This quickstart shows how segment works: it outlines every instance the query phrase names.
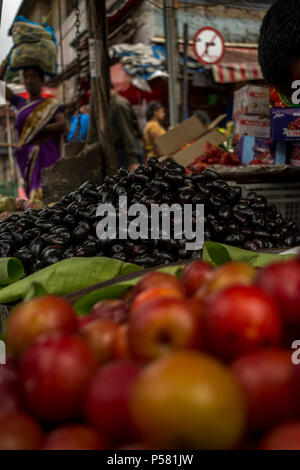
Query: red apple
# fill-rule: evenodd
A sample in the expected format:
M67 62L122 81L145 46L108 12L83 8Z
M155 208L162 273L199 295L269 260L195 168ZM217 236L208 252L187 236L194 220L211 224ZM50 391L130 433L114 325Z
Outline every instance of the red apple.
M86 315L82 316L78 316L77 320L78 322L78 329L80 329L92 321L96 320L98 318L93 315Z
M77 317L70 303L65 300L64 298L52 295L46 295L21 304L14 309L8 321L6 333L6 340L9 353L14 356L20 358L38 335L59 331L74 332L77 328Z
M213 295L208 298L205 310L204 319L204 334L207 349L213 354L226 361L230 361L242 355L265 347L276 346L280 343L281 335L281 324L278 311L274 302L262 290L257 287L245 286L235 286L228 288Z
M169 298L181 300L185 298L181 291L173 288L167 287L161 286L163 287L157 287L143 291L134 298L131 308L131 314L133 314L141 307L143 308L147 302L150 302L158 298Z
M126 361L114 361L100 368L92 380L89 386L86 397L86 417L88 422L111 441L118 444L130 441L138 437L137 432L132 420L129 410L129 400L132 388L140 372L140 367L132 362Z
M80 416L82 411L84 394L90 380L96 369L96 360L92 352L82 339L69 333L54 333L39 338L30 346L20 364L20 374L22 387L27 406L33 414L46 421L62 421Z
M119 324L114 321L110 320L105 320L97 319L87 324L79 331L82 338L90 348L94 354L97 359L98 363L103 363L109 361L113 356L113 343L119 327Z
M230 370L221 363L208 355L193 351L177 351L163 357L152 363L142 370L133 388L131 399L131 412L137 426L147 442L153 442L154 449L197 449L201 450L230 449L236 446L243 435L246 409L243 395L238 383Z
M0 450L37 450L39 449L43 439L43 432L39 425L33 418L26 414L22 413L13 413L0 418Z
M300 450L300 421L295 421L293 422L289 422L281 425L269 432L262 440L260 446L260 450Z
M202 287L212 276L214 269L212 265L206 262L202 261L194 261L186 267L182 275L181 281L185 289L186 295L190 297L194 295L198 289Z
M45 440L42 450L104 450L108 447L105 439L96 431L86 425L70 424L56 429L49 433Z
M21 411L23 407L20 390L19 377L17 370L16 364L12 360L8 359L6 364L0 365L0 418L6 415L17 411Z
M196 297L202 298L212 293L215 293L228 287L236 285L248 285L252 284L255 278L256 274L256 269L248 264L240 262L230 262L219 267L213 272L211 278L195 293Z
M98 319L114 321L118 323L122 323L127 321L129 316L129 312L128 305L123 300L115 299L106 299L108 300L103 300L94 305L91 311L91 315L98 318Z
M182 299L166 298L157 298L141 306L130 318L128 334L130 350L134 358L142 360L149 360L157 358L175 349L192 348L200 348L202 338L199 318L193 312L186 302Z
M166 287L171 289L176 290L184 294L184 289L182 285L179 280L175 277L169 274L158 271L154 271L156 272L151 272L144 275L135 287L132 294L133 299L137 297L140 293L146 290L155 288Z
M290 261L272 264L260 270L258 274L256 282L259 287L272 297L278 306L282 318L284 322L293 325L300 325L300 260L288 260Z
M253 431L262 431L271 427L279 424L283 421L294 417L296 410L295 375L295 367L291 361L291 355L290 351L278 349L266 349L242 357L236 360L232 365L232 369L245 394L248 407L248 428Z
M128 324L123 324L119 326L113 341L113 358L117 360L123 360L128 359L128 361L131 357L130 346L129 348L128 331L129 327Z

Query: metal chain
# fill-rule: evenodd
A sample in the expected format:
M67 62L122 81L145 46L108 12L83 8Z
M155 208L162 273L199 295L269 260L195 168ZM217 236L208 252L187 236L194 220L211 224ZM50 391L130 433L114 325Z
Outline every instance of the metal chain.
M81 90L80 78L81 66L81 60L80 39L80 28L81 24L80 19L80 14L79 1L77 0L73 0L73 8L75 9L75 13L76 21L75 19L76 37L76 43L77 65L77 92L78 106L80 106Z
M80 141L81 114L80 110L81 104L81 83L80 79L81 69L81 61L80 38L80 28L81 24L80 19L80 15L79 0L73 0L73 7L75 10L75 15L76 19L75 22L76 34L76 38L75 45L76 43L77 65L77 102L78 116L78 120L74 137L72 140L75 141Z

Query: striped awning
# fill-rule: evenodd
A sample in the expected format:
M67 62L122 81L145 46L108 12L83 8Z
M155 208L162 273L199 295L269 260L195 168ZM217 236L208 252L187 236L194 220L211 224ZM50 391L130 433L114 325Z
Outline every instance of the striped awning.
M215 82L220 83L229 83L263 79L262 73L258 61L258 52L257 48L228 47L227 45L224 57L220 63L212 66L212 70Z

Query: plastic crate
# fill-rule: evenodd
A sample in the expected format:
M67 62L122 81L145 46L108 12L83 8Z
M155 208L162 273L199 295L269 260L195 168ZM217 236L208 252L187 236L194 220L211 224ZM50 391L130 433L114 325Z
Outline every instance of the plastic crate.
M237 184L242 187L243 196L245 196L248 192L253 191L260 195L265 196L269 204L275 204L279 212L286 218L290 218L296 221L300 226L300 182L298 183L265 183Z

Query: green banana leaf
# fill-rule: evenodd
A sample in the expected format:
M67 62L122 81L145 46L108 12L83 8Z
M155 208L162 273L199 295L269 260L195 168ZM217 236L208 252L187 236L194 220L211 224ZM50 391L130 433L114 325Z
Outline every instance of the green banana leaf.
M75 310L78 315L88 315L94 305L98 302L102 300L109 299L118 298L130 288L137 284L141 277L137 277L129 281L126 281L114 284L114 285L102 288L90 293L85 295L78 300L73 306ZM183 269L183 267L179 265L177 266L165 267L158 270L178 277Z
M142 268L136 265L108 258L93 257L91 258L73 258L62 261L54 265L45 268L19 281L0 290L0 304L6 304L24 299L28 292L34 297L36 291L42 292L49 294L65 295L70 293L119 276L141 270ZM35 283L35 287L31 287Z
M274 262L285 261L292 259L296 257L296 255L285 255L271 254L259 253L246 250L227 245L222 244L214 242L205 242L203 247L202 260L209 262L215 266L219 266L228 262L233 261L245 262L255 267L262 267Z
M215 266L219 266L228 262L233 261L247 262L248 263L255 267L263 267L273 262L284 261L295 258L295 255L282 255L258 253L214 242L205 242L203 249L203 259ZM114 298L118 298L130 288L137 284L140 278L140 276L131 280L118 283L95 291L85 295L75 302L74 307L78 315L88 315L95 304L102 300ZM180 265L170 267L162 268L159 270L180 277L183 267Z
M1 258L0 261L0 286L5 286L14 283L20 279L23 276L24 272L24 268L22 264L19 259L15 258Z

